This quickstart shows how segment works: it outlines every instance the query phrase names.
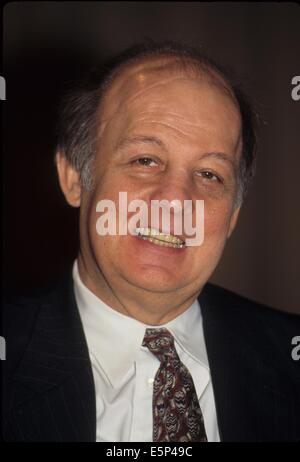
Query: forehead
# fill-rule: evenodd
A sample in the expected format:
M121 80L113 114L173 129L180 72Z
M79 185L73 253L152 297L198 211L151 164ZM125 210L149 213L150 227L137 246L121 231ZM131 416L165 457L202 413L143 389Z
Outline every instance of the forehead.
M166 123L170 120L181 125L189 131L196 131L197 127L204 123L209 123L222 131L231 131L234 138L240 131L240 115L236 100L223 78L212 71L208 72L201 69L190 68L186 66L179 66L178 61L171 59L153 58L125 67L118 76L114 78L107 90L101 106L101 133L105 130L106 126L112 124L116 125L131 126L142 121L149 122L153 117L157 120L164 118Z

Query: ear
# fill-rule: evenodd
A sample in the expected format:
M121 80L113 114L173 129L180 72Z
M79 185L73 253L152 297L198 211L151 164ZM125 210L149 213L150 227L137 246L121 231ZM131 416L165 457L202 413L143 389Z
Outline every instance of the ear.
M236 207L232 214L230 221L229 228L227 236L227 240L230 237L232 233L236 226L239 214L241 207L241 206L237 207Z
M78 171L74 169L63 154L58 151L55 158L58 175L59 179L59 183L62 191L66 199L69 204L74 207L79 207L81 202L81 192L80 175Z

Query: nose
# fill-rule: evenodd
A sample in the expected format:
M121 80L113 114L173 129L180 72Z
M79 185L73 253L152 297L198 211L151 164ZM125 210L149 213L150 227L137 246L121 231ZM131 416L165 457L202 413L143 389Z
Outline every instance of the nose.
M187 215L193 215L192 187L189 179L186 173L182 171L178 172L173 171L166 174L160 180L159 184L155 185L150 196L151 204L151 219L154 224L158 219L157 212L157 208L155 213L154 208L159 206L161 213L160 222L162 227L160 227L163 231L168 222L168 216L171 220L175 227L177 222L178 230L175 234L182 234L178 231L183 227L183 217L184 213ZM174 230L171 223L171 230L176 231ZM167 228L165 232L169 232Z
M182 206L184 205L184 200L192 200L192 189L189 178L187 172L182 170L178 171L173 170L173 171L168 172L161 178L159 182L152 191L150 199L153 200L166 200L174 205L175 214L178 209L177 204L179 200Z

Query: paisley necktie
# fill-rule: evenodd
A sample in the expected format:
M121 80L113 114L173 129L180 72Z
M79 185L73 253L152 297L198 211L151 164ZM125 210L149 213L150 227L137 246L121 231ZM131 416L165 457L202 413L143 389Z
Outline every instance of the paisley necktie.
M160 360L160 366L156 374L153 385L153 441L160 442L206 442L207 440L202 413L199 404L192 376L186 367L181 361L175 348L173 336L166 328L147 328L142 345L146 347Z

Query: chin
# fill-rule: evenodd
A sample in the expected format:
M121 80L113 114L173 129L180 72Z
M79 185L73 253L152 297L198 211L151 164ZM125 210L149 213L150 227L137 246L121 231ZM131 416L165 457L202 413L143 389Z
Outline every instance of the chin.
M137 267L135 271L125 272L125 279L131 284L141 289L147 290L152 292L161 293L170 292L175 291L183 286L183 278L179 274L169 270L164 269L160 267L152 266L147 266L141 265L141 267Z

